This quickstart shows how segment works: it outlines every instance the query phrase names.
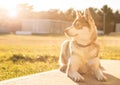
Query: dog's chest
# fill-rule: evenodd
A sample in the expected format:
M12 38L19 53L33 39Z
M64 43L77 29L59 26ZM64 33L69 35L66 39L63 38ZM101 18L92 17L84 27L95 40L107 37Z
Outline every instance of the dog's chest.
M91 64L91 60L92 62L94 55L95 57L97 53L95 52L97 52L96 48L90 48L92 49L88 48L78 47L73 47L72 53L73 52L72 56L75 56L73 57L77 59L76 63L78 63L80 68L79 72L82 73L86 73L89 69L89 64Z
M76 56L80 56L82 58L87 58L85 59L91 58L97 56L98 52L98 48L93 45L86 47L82 47L81 45L81 47L77 45L73 45L72 48L72 52L74 56L75 53Z
M86 47L81 47L75 44L74 46L74 43L71 47L72 51L72 56L73 56L78 59L78 62L82 62L83 65L82 66L89 64L90 64L90 61L97 57L98 57L98 50L99 50L97 46L93 44L93 45Z

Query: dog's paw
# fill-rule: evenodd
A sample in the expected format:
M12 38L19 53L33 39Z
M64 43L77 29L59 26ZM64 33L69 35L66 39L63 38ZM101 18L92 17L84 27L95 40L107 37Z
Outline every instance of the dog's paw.
M67 68L67 65L64 65L60 67L59 70L65 73Z
M106 81L107 79L107 77L103 75L103 72L102 71L98 71L96 74L97 80L102 81Z
M107 81L107 77L103 75L100 75L96 78L100 81Z
M76 82L84 81L84 77L82 76L77 72L71 72L73 73L69 73L68 76L69 77Z

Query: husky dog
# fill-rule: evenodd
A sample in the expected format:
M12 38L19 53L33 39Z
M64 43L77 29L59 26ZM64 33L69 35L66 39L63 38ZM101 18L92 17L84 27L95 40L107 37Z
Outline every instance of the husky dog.
M107 79L104 75L102 71L98 55L99 51L99 45L96 40L97 40L97 31L96 26L92 17L89 9L87 9L86 8L85 13L83 16L78 10L76 13L76 18L70 27L66 28L65 33L65 34L71 38L72 39L64 41L61 47L60 58L59 57L60 66L60 70L64 72L66 72L67 76L71 78L72 79L77 82L85 80L84 79L84 78L81 74L81 73L85 73L89 71L90 71L94 74L97 79L98 80L102 81Z

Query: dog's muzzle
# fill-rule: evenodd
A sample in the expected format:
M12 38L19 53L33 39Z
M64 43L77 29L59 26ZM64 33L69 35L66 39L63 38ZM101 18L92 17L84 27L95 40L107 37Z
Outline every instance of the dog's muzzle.
M72 27L67 27L64 31L65 33L69 31L71 28Z
M71 26L67 28L64 30L64 33L70 37L74 37L77 36L77 33L74 33L72 29L73 29L73 26Z

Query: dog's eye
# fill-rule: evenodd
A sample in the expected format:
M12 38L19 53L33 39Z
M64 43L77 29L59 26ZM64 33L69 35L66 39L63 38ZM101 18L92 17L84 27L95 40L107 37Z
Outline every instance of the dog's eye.
M74 25L76 29L81 29L82 26L81 25L79 21L77 21L77 23L76 21Z
M76 23L76 26L79 26L80 24L78 20Z

